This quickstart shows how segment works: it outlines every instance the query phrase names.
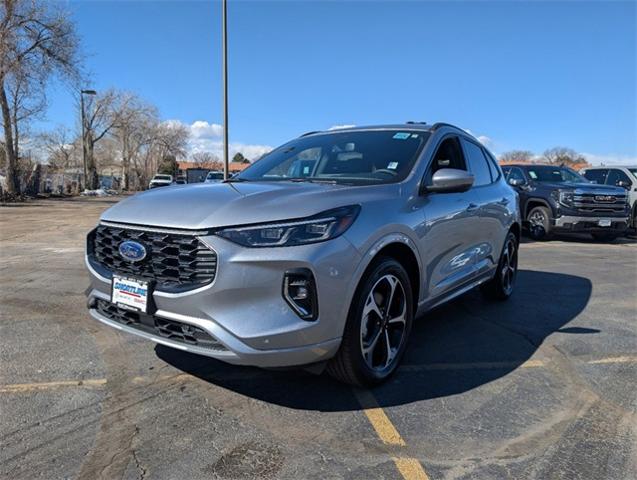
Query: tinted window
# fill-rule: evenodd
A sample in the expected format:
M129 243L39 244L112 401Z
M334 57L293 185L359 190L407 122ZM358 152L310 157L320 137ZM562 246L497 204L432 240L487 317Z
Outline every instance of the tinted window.
M531 179L540 182L562 183L566 182L575 183L587 183L586 179L578 174L574 171L568 168L562 167L542 166L527 167L526 171Z
M327 181L348 184L366 184L393 183L404 179L410 172L417 157L430 135L428 132L404 130L363 130L346 132L333 132L300 137L272 151L237 176L239 181Z
M442 141L437 150L432 161L431 173L433 174L438 170L444 168L450 168L462 170L466 170L467 169L458 138L456 137L449 137Z
M509 174L511 170L511 167L505 166L501 168L505 177L505 179L508 179Z
M606 178L608 171L607 169L598 169L596 170L590 170L585 172L584 175L588 180L593 181L601 185L605 184Z
M469 170L475 176L474 186L478 186L490 184L492 180L488 162L483 153L482 148L472 142L463 139L462 142L465 148Z
M619 186L619 182L624 182L624 186L628 186L632 185L632 183L628 176L624 172L620 170L614 169L610 169L606 180L606 184L609 185Z
M518 168L512 168L508 177L507 176L507 180L514 179L519 180L523 182L527 182L522 171Z

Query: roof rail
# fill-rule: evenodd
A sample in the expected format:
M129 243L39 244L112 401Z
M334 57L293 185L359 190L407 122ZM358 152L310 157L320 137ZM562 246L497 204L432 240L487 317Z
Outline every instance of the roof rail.
M299 136L299 138L311 135L317 133L321 133L321 131L309 131Z
M425 125L428 123L424 121L407 121L404 123L409 124L421 124Z
M432 126L432 130L437 130L438 128L445 127L449 127L454 128L459 130L463 130L458 127L452 124L443 122L437 122Z

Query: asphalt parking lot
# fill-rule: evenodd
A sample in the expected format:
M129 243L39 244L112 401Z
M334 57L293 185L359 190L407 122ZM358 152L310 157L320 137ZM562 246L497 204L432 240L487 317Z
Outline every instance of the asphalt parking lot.
M474 291L417 321L403 366L390 382L372 391L356 391L324 377L297 371L270 371L232 366L156 345L98 324L86 314L84 291L88 282L83 262L84 236L113 198L39 201L0 209L0 478L146 478L369 479L373 478L440 479L497 478L514 479L637 479L637 241L625 239L602 245L582 237L521 245L517 292L504 304L487 303Z

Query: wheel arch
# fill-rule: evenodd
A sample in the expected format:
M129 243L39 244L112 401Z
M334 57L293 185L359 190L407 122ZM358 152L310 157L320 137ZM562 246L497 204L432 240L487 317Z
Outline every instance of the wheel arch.
M386 236L376 241L367 251L363 256L357 270L348 302L345 309L345 314L349 313L352 302L360 287L370 270L374 267L377 260L382 257L389 257L393 258L401 264L407 272L411 283L414 303L414 311L417 310L422 290L423 281L422 276L422 265L418 250L415 244L407 235L400 233L394 233Z
M541 198L533 197L535 198L529 198L526 202L524 210L523 220L526 221L528 215L532 209L536 207L541 206L548 208L552 216L554 216L554 212L552 206L545 200Z

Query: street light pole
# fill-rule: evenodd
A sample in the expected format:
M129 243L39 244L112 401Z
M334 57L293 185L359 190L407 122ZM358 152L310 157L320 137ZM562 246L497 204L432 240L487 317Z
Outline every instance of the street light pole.
M98 93L94 90L80 90L81 116L81 124L82 146L83 171L84 173L84 184L86 189L88 177L87 167L86 150L86 140L85 119L84 98L84 94L95 95Z
M229 168L228 133L228 76L227 72L228 68L227 53L227 0L222 0L222 59L223 90L223 148L224 170L224 179L229 179Z

